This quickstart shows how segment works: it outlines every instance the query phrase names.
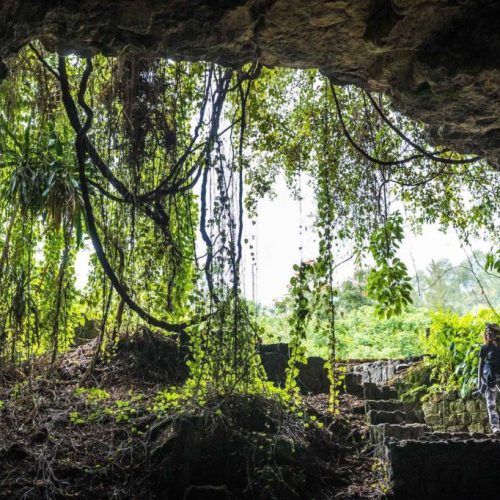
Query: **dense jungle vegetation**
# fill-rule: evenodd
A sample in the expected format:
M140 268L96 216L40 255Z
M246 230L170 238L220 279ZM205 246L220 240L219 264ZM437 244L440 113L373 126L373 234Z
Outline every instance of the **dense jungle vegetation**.
M23 49L10 64L10 75L0 86L0 291L0 347L2 360L19 364L47 352L52 363L75 342L75 334L88 317L98 319L99 333L93 360L112 349L122 334L146 325L189 346L191 378L188 387L219 392L268 391L254 350L261 340L288 340L293 351L288 384L293 385L294 364L303 359L307 349L329 359L333 378L335 361L340 357L400 356L419 352L424 348L419 339L430 322L429 307L465 313L479 301L496 317L500 255L498 250L500 189L497 171L479 158L465 158L444 148L427 146L424 128L391 111L386 98L349 87L337 87L318 72L269 69L256 64L236 69L136 56L82 58L49 54L36 44ZM278 175L286 176L292 195L301 197L301 177L311 178L317 205L318 260L298 263L291 272L289 296L269 312L241 294L241 259L255 260L251 236L243 221L257 218L260 199L270 193ZM425 223L456 231L469 253L468 261L453 271L446 262L437 262L415 281L398 255L406 224L418 231ZM93 248L90 279L84 291L75 289L75 256L87 241ZM362 276L339 285L335 272L349 247L350 257L367 269ZM475 240L485 238L493 243L490 254L477 256L472 250Z
M480 335L486 321L498 321L500 259L499 240L500 186L498 170L480 158L461 155L426 141L425 129L391 110L389 98L350 87L339 87L316 70L270 69L255 63L236 68L134 55L80 57L50 53L34 42L8 61L9 75L0 85L0 464L0 498L208 498L313 498L333 498L333 494L377 497L388 492L387 474L375 457L363 455L367 432L363 402L342 391L346 358L397 357L425 353L433 391L472 390ZM314 192L318 248L316 260L300 259L291 270L287 297L267 309L243 292L244 269L258 266L254 227L262 198L272 195L277 180L284 177L291 195L301 200L305 181ZM438 260L414 277L399 255L407 230L420 231L430 223L457 234L467 259L458 266ZM259 354L262 343L288 341L291 353L283 388L268 382ZM331 394L302 395L297 376L309 353L324 356ZM84 248L91 250L90 275L83 291L76 286L77 257ZM338 268L349 261L359 270L351 280L339 280ZM482 239L492 243L489 253L474 251Z
M432 262L425 271L418 271L417 275L412 277L412 302L400 315L387 318L377 315L373 301L366 294L366 271L359 271L354 278L341 282L337 288L336 305L337 316L336 325L338 354L341 359L400 358L428 353L434 354L433 348L427 344L425 334L427 328L431 333L439 329L436 317L458 318L463 316L482 317L494 322L500 303L500 290L496 275L486 272L481 264L485 262L486 256L481 252L472 252L473 263L466 259L455 267L446 259ZM286 297L271 307L261 307L258 312L258 319L263 329L263 342L286 342L289 338L290 329L287 319L290 314L290 298ZM306 343L308 354L327 357L327 339L313 321L308 328ZM480 342L480 332L475 332L468 340L470 346ZM323 321L325 316L320 314L319 321Z

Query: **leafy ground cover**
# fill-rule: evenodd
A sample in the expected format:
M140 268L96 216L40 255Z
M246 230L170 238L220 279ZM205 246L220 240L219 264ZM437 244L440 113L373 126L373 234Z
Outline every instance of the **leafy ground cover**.
M374 497L381 493L380 472L375 461L366 454L366 427L360 410L362 402L349 395L341 396L341 414L334 419L328 412L328 394L305 397L303 412L291 412L275 399L259 396L233 395L227 398L215 397L204 402L183 402L182 409L175 401L175 391L170 390L174 371L164 370L164 357L150 360L147 370L137 370L137 353L146 351L133 338L126 341L126 347L105 363L97 363L93 373L85 377L95 344L91 342L66 353L51 371L47 373L48 360L43 358L31 365L15 369L4 368L0 375L0 498L139 498L230 498L313 498L331 498L336 495Z

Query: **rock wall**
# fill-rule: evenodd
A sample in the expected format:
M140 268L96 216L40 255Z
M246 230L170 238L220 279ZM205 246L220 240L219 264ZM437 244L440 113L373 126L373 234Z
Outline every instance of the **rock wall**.
M261 360L269 380L280 387L284 387L286 380L286 370L290 356L288 344L284 343L279 343L275 344L261 345L260 351ZM318 357L309 357L306 364L299 366L299 370L298 383L303 393L328 393L330 384L325 367L325 359Z
M482 432L486 433L490 432L486 407L484 397L470 398L461 399L457 394L448 394L444 396L433 398L422 403L422 409L424 413L426 424L434 430L438 431L459 432ZM500 403L498 406L500 412Z
M209 60L223 64L237 66L250 61L260 61L263 65L299 68L318 68L340 84L354 84L368 90L384 92L391 97L395 108L407 115L427 124L431 140L460 152L484 154L498 169L500 164L500 32L500 2L492 0L171 0L160 2L156 0L89 0L84 2L51 0L36 2L29 0L2 0L0 4L0 79L6 75L7 66L2 62L28 42L38 38L52 51L114 55L126 52L137 52L190 60Z
M402 360L380 360L364 362L346 362L347 371L361 375L361 383L371 382L379 385L385 383L410 365L423 359L422 357L410 357Z
M500 459L500 441L493 439L474 439L423 440L386 440L387 458L390 464L389 475L393 488L393 498L406 500L415 499L454 499L475 499L498 498L500 487L500 475L497 470Z
M376 386L384 384L400 371L406 368L411 364L420 361L422 357L413 357L400 360L391 360L363 361L355 360L339 362L345 374L345 385L348 393L356 393L356 387L362 388L363 384L373 387L373 390L378 390ZM328 393L330 384L325 366L326 360L320 357L308 357L306 364L299 366L298 384L304 393ZM289 349L286 343L262 345L260 349L261 359L268 378L278 386L283 387L286 379L286 370L289 358Z

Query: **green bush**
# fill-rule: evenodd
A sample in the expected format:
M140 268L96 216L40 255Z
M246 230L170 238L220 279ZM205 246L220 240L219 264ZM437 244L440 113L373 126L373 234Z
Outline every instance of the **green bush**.
M467 314L462 316L445 310L430 313L431 319L431 332L429 336L424 342L424 351L434 357L429 362L432 368L431 376L433 383L430 392L438 392L458 390L463 397L469 394L476 386L478 363L478 355L486 322L498 322L498 318L492 310L481 309L477 314Z
M410 307L399 315L388 318L380 318L374 306L365 305L338 316L336 323L336 330L338 345L338 353L340 358L345 359L401 358L422 353L422 338L429 323L427 309ZM326 340L313 332L309 338L308 351L313 354L324 356L327 344Z
M345 310L337 315L335 330L338 344L337 351L339 357L343 359L363 359L398 358L423 354L422 341L426 328L430 323L428 310L424 308L409 307L399 315L388 318L381 318L373 305L358 305L354 308ZM260 313L259 323L263 331L263 343L289 342L289 327L286 320L287 311L276 310L265 310ZM316 321L312 321L308 326L305 344L308 356L317 356L328 357L328 343L327 332L324 328L320 328Z

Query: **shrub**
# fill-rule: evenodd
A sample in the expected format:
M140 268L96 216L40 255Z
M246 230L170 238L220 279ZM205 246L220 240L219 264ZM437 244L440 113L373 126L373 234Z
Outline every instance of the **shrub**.
M433 383L430 392L438 392L458 390L463 397L471 393L476 385L479 349L482 342L482 335L486 323L499 320L493 311L482 309L476 315L468 314L461 316L457 314L442 310L431 313L431 332L429 336L424 342L425 352L433 356L430 362L432 369L431 376Z

